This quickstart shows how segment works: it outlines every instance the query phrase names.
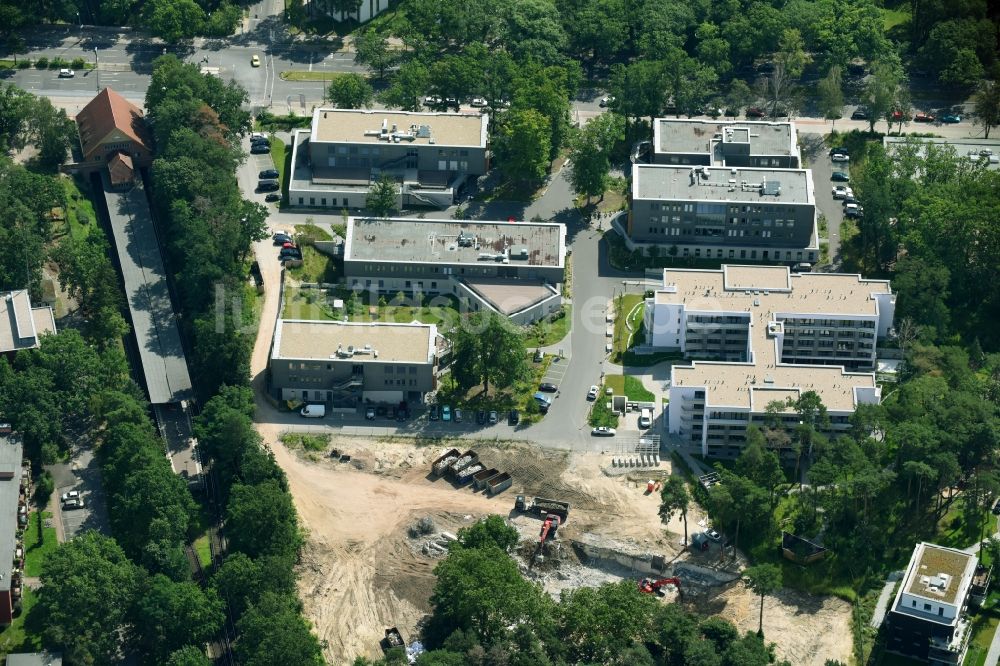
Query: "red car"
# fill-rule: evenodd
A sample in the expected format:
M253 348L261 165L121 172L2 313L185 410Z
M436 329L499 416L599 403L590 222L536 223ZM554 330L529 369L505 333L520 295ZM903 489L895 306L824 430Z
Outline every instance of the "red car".
M760 118L766 115L765 111L757 107L749 107L746 112L746 118Z
M892 120L895 121L899 121L903 119L903 114L902 112L898 110L894 110L891 115Z
M919 122L934 122L936 118L933 114L919 112L914 115L914 121Z

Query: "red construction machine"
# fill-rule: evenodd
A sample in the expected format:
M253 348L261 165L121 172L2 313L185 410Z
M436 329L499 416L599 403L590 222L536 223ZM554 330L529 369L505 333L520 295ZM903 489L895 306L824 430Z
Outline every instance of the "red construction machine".
M670 578L656 579L656 580L645 578L639 582L638 587L640 592L648 594L655 594L659 596L665 596L665 592L662 588L668 585L674 585L680 593L681 587L681 582L679 578L675 577L668 577Z

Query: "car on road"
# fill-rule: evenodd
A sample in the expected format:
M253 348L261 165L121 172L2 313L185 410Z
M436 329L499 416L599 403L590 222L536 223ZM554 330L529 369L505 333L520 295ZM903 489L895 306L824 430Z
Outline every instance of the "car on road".
M64 503L70 500L70 499L74 499L80 497L80 491L76 490L72 490L62 494L60 500Z
M615 101L615 97L609 95L601 98L599 102L599 106L603 108L608 106Z
M258 177L260 179L275 179L279 178L279 172L275 169L266 169L259 172Z
M953 114L950 114L942 116L941 121L942 123L951 124L955 124L960 123L962 119L960 115Z
M598 396L599 391L599 387L593 384L589 389L587 395L587 400L596 400Z
M470 101L470 106L477 108L487 107L488 103L485 98L476 96L478 97L473 97Z
M591 432L592 436L607 437L612 437L616 435L616 430L613 428L605 426L600 426L594 428Z
M370 406L365 409L365 420L375 420L376 416L376 411L375 407Z
M718 542L722 540L722 535L713 528L709 528L704 532L707 537L713 541Z
M833 171L831 175L831 180L839 182L849 182L850 178L848 173L843 171Z
M478 410L476 414L476 423L479 425L483 425L486 423L487 415L485 410Z
M428 106L438 106L442 104L442 100L441 97L435 95L423 97L423 103Z
M844 216L847 218L857 219L863 217L863 208L856 203L849 203L844 206Z
M59 70L58 78L71 78L75 77L75 71L71 69L66 69L64 68Z
M558 391L558 387L556 384L549 382L542 382L539 386L539 391L550 393L554 393Z
M81 497L77 497L68 500L63 503L62 507L64 510L73 509L79 509L85 507L84 501Z
M256 68L260 66L260 58L258 54L253 54L251 58L251 66Z
M270 193L265 196L265 202L277 202L281 200L281 195L276 193Z
M857 109L852 113L851 118L853 120L867 120L868 118L867 112L861 109Z
M849 154L843 153L835 153L830 156L831 161L836 162L849 162L850 158Z
M441 410L441 415L442 421L446 422L451 421L452 416L451 409L449 405L444 405Z
M919 112L914 115L913 121L918 122L933 122L936 120L936 116L929 113Z
M429 417L430 421L438 421L440 417L440 409L438 405L435 404L430 406Z
M452 107L456 109L456 110L460 108L460 105L457 98L453 97L448 97L444 99L444 103L446 107Z
M490 410L488 417L488 421L490 425L494 425L498 423L499 419L498 412L494 410Z
M843 147L837 147L830 149L829 154L831 157L835 155L847 155L849 154L847 149Z
M508 415L508 424L511 426L518 426L520 419L519 411L516 409L511 409Z
M287 242L291 242L292 241L291 237L287 234L280 232L273 234L273 241L275 245L282 245Z
M463 414L460 408L456 408L453 414L453 418L454 422L459 423L463 422Z
M758 107L749 107L746 111L746 118L761 118L766 116L766 112L762 109Z
M268 154L270 151L269 145L261 143L251 145L250 154Z
M850 187L842 185L832 187L832 195L834 199L843 199L849 195L853 195L853 191Z
M298 248L293 248L291 249L282 249L279 255L279 261L287 261L302 260L302 254Z

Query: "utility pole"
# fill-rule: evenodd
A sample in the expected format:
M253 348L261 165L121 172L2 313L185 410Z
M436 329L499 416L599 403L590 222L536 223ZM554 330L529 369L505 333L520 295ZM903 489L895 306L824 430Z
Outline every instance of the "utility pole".
M95 70L97 82L97 91L99 94L101 87L100 89L99 70L99 60L98 51L97 47L94 47L95 59Z

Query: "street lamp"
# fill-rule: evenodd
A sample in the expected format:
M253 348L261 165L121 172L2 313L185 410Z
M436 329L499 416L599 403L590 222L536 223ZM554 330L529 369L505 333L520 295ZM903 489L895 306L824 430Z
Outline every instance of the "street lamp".
M97 47L94 47L95 61L95 69L97 85L97 91L100 92L99 67L99 60L98 51Z

